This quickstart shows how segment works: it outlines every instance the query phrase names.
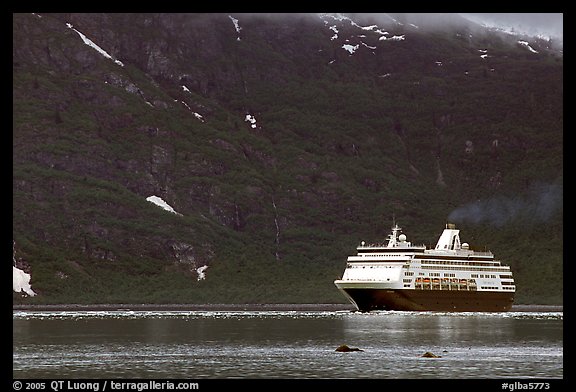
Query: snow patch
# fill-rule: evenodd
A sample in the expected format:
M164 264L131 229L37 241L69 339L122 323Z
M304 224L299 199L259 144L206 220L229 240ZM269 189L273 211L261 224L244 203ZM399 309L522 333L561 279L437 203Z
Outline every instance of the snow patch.
M383 36L378 39L381 40L396 41L400 41L405 40L405 35L399 35L401 36L396 35L389 37Z
M250 114L246 114L245 119L245 121L250 123L251 128L255 129L256 128L257 128L256 120L254 116Z
M15 241L13 241L13 291L19 293L23 292L30 296L34 296L37 294L31 289L30 282L31 276L15 266L16 262L15 253Z
M198 113L193 111L187 103L183 101L178 101L181 103L190 111L191 111L194 116L199 120L202 122L206 122L205 121L202 115Z
M231 15L228 15L229 17L232 21L234 25L235 29L238 34L237 40L239 41L241 40L239 35L242 28L239 26L238 19L233 18Z
M196 269L197 275L198 275L197 279L198 281L203 280L204 280L206 276L204 271L208 268L208 265L204 265Z
M348 44L344 44L343 46L342 44L342 48L347 51L351 54L354 54L357 49L359 48L359 44L353 46L353 45Z
M352 26L362 30L362 31L375 33L380 35L379 40L398 41L405 40L405 35L400 35L388 36L391 34L382 28L375 24L363 26L355 22L349 17L339 13L335 14L317 14L323 21L326 26L334 33L330 39L331 41L339 39L339 31L336 25L329 25L328 18L336 22L344 23L348 23ZM361 41L356 46L349 43L343 44L341 47L352 55L356 52L360 44L372 50L376 50L377 46L371 46ZM364 34L359 34L354 36L361 39L368 37ZM396 23L402 25L388 15L386 15ZM345 42L349 42L346 38Z
M187 103L183 101L174 100L175 102L179 102L184 105L187 109L191 111L191 109Z
M378 29L378 26L376 25L369 25L371 26L359 27L364 30L369 30Z
M71 29L75 31L81 38L85 44L91 47L97 51L103 56L106 58L113 60L117 65L124 67L124 64L120 61L114 58L88 38L82 33L75 29L72 24L66 22L66 26Z
M377 48L374 46L370 46L363 42L361 42L362 45L370 49L374 50Z
M24 271L14 266L13 267L13 292L23 292L30 296L35 296L36 294L32 289L30 285L30 281L31 277L30 274L25 273Z
M522 40L518 41L518 43L528 48L528 50L529 50L534 53L538 53L538 51L534 50L527 41L520 41Z
M179 102L185 106L188 110L192 112L195 117L202 122L206 122L205 121L202 115L198 113L193 111L188 104L184 101L174 100L175 102ZM181 86L185 92L190 92L190 90L185 87L187 86Z
M156 196L148 196L150 197L146 198L147 201L157 205L165 210L178 215L183 215L177 212L161 198Z
M335 34L329 39L334 40L338 38L338 34L339 32L336 26L334 25L332 26L330 26L329 29L333 31Z
M329 24L324 18L329 17L336 21L340 22L345 21L349 23L353 26L366 31L372 31L377 33L383 35L388 33L382 29L381 29L376 25L362 26L355 22L350 18L344 15L339 13L335 14L319 14L319 17L322 18L325 24ZM328 27L336 33L338 33L335 25Z

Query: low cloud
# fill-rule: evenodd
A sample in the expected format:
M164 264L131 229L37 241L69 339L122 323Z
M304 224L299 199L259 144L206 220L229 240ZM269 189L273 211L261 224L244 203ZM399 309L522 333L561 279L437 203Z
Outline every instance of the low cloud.
M493 27L502 29L506 31L514 31L518 33L536 36L541 36L549 38L563 39L563 13L471 13L460 15L477 23L483 24L489 27Z

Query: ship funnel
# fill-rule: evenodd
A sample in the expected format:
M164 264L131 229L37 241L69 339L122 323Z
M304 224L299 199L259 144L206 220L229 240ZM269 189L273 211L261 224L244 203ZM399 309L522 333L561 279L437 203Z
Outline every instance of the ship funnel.
M439 239L435 248L437 250L457 250L461 249L461 245L459 235L459 230L455 229L456 226L453 224L447 224L442 234Z

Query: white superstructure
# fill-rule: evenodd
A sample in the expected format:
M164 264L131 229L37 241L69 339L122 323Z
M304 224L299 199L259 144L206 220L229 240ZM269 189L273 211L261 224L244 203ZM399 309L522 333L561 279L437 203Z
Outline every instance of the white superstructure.
M400 234L401 228L395 224L385 245L376 244L366 245L363 241L357 248L357 254L348 257L345 271L341 279L334 282L353 303L357 303L352 293L359 293L359 290L391 290L414 291L421 297L425 292L440 292L443 297L447 295L446 291L452 292L457 291L507 293L513 294L516 288L510 266L502 265L491 252L477 252L469 249L469 244L460 242L459 231L451 224L447 224L434 249L428 249L424 246L414 246L406 240L406 235Z

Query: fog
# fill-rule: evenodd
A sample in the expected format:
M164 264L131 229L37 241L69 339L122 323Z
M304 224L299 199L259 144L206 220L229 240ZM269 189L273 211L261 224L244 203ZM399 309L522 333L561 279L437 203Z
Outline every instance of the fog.
M549 38L563 39L563 13L464 13L460 15L470 20L488 27L492 27L499 28L506 31Z
M369 23L374 22L382 26L387 26L398 23L410 25L415 28L440 28L466 24L470 22L486 27L499 29L506 32L563 40L563 13L345 13L353 20ZM293 18L308 17L317 18L318 13L234 13L233 15L239 23L248 18L254 17L261 18ZM331 15L339 15L336 13L327 13Z

